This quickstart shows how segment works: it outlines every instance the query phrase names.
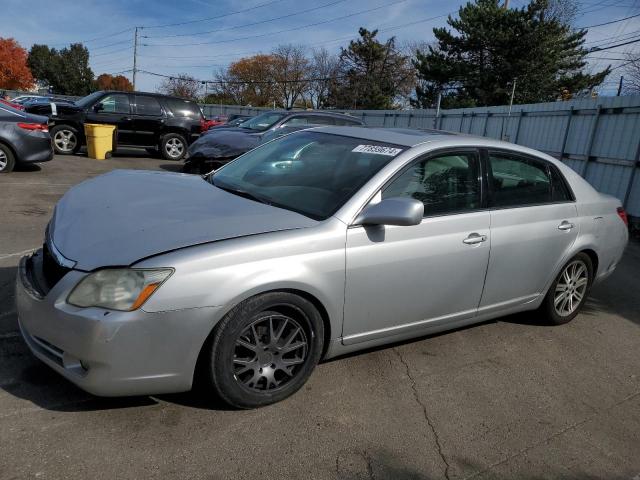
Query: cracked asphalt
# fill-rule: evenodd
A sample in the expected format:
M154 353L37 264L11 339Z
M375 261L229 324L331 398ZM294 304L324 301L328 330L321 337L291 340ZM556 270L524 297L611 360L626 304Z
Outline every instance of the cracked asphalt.
M239 479L252 478L357 479L490 479L494 478L640 479L640 245L631 243L615 275L594 290L585 309L571 324L557 327L544 326L535 314L517 315L450 332L321 363L301 392L279 404L253 411L232 411L215 401L187 394L102 400L82 392L32 357L18 334L13 284L20 255L40 245L46 224L56 202L67 189L85 179L116 168L178 170L178 165L132 152L101 162L80 156L58 157L46 164L0 177L0 479L84 479L140 478Z

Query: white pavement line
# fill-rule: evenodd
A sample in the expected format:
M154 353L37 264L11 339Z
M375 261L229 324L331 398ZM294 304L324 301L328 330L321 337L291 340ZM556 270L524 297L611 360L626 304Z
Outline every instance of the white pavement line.
M8 254L0 254L0 260L17 256L21 256L31 252L37 249L39 247L35 247L19 252Z
M21 336L19 332L8 332L10 333L0 334L0 340L4 339L15 338L16 338Z

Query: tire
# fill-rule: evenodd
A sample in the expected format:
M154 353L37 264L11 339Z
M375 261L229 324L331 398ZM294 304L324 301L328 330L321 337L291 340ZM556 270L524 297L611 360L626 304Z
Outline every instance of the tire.
M187 154L187 143L185 139L182 135L174 133L170 133L163 136L160 143L160 155L166 160L180 161Z
M261 407L283 400L297 391L308 379L319 360L323 349L324 329L322 318L312 303L301 297L287 292L273 292L255 296L240 303L227 314L214 329L203 351L204 370L202 379L220 399L235 408L245 409Z
M14 170L15 164L15 158L12 151L6 146L0 143L0 174L8 173Z
M550 287L540 308L545 314L551 324L558 325L570 322L579 312L586 300L593 280L593 266L590 258L587 254L580 252L566 263ZM562 293L568 290L571 294Z
M75 154L81 147L80 137L77 129L69 125L57 125L51 129L50 133L53 143L55 153L63 155Z

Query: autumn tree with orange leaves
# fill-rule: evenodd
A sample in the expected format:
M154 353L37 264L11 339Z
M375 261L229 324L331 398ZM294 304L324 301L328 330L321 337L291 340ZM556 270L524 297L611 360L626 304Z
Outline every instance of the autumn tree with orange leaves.
M129 79L122 75L118 75L114 76L106 73L98 76L96 80L96 87L100 90L133 91L133 86Z
M34 81L31 72L27 65L27 53L13 38L0 38L0 89L14 89L18 90L32 88Z

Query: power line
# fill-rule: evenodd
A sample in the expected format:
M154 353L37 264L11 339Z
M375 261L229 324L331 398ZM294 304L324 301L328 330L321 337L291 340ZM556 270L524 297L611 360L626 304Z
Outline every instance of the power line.
M631 44L636 44L634 43L640 42L640 38L626 42L610 46L602 47L596 47L591 50L591 52L597 52L614 48Z
M259 38L299 30L310 27L326 24L331 22L348 18L375 11L409 1L407 0L397 0L397 1L389 3L373 8L360 11L326 20L279 31L231 39L208 42L187 43L181 44L143 44L143 46L150 47L166 46L174 47L208 45L224 43L230 43L248 39Z
M120 52L131 50L133 47L134 46L130 46L125 48L114 50L114 51L99 53L101 54L92 55L92 57L96 57L114 54Z
M111 38L122 34L128 32L133 31L133 28L128 28L114 33L101 35L101 36L90 39L67 42L62 42L50 44L54 46L57 45L64 45L76 43L89 43L95 41L101 40L107 38Z
M160 25L150 26L143 26L147 29L162 28L172 26L178 26L208 21L223 18L241 13L248 12L254 10L270 5L284 1L285 0L272 0L255 6L241 10L239 10L221 15L194 20Z
M633 18L640 16L640 13L637 14L625 17L620 19L602 23L598 24L584 26L578 27L576 28L582 29L593 28L612 24L624 21Z
M161 35L153 36L141 36L144 38L167 38L176 37L195 36L207 34L223 32L245 27L258 25L282 19L287 18L317 10L338 4L343 3L348 0L337 0L326 4L289 14L260 21L246 24L228 27L228 28L213 30L197 32L185 34Z
M277 84L306 83L316 81L325 81L336 80L347 77L343 74L342 76L321 77L317 77L289 80L276 80L254 81L253 80L247 81L235 81L213 80L202 80L193 78L194 81L202 83L226 85L264 85ZM138 70L138 72L154 76L171 79L176 79L180 77L179 75L166 75L144 70Z

